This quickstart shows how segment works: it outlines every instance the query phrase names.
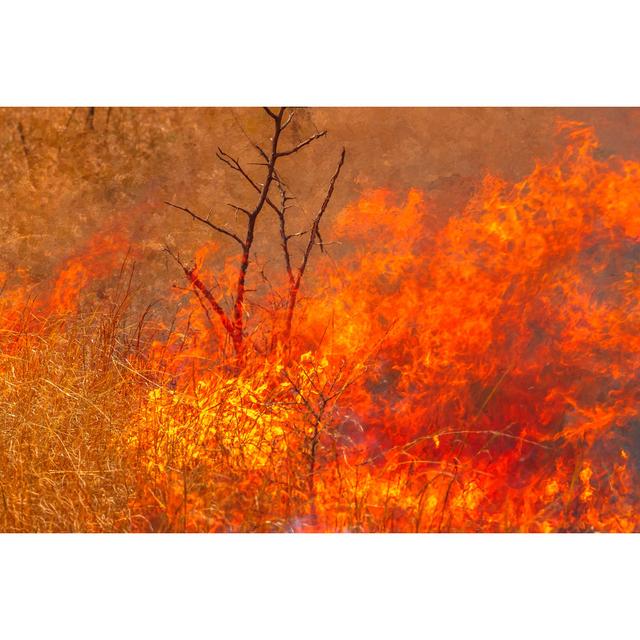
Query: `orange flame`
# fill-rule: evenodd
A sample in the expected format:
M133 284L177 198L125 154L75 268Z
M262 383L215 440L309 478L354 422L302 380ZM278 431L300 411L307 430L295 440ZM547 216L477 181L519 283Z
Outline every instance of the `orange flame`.
M124 234L120 232L113 233L101 234L91 237L85 249L78 254L68 259L58 274L48 303L51 310L61 314L76 312L81 293L89 283L103 279L110 275L123 261L122 248L126 248L128 240Z
M156 388L148 389L127 443L141 470L134 507L171 522L181 508L186 530L541 531L637 531L640 526L636 469L640 358L640 163L615 158L601 159L594 129L581 123L561 122L557 130L567 143L549 163L538 162L530 175L514 185L488 175L464 209L441 225L426 195L414 188L403 197L384 189L368 192L341 212L330 232L339 243L333 257L321 259L298 310L292 344L275 346L278 290L253 312L246 366L238 372L225 359L225 335L196 294L189 294L167 338L156 339L146 356L146 369L156 368ZM62 313L75 312L83 288L119 267L126 239L116 233L93 238L81 255L64 263L51 296L50 308ZM237 264L229 260L216 282L204 263L215 247L204 245L196 257L196 270L223 301ZM215 487L205 500L205 478Z

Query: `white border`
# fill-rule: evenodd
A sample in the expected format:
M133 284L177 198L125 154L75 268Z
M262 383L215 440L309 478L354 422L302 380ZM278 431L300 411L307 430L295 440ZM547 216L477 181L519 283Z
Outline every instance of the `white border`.
M63 106L82 105L230 106L285 103L315 106L455 106L634 106L640 104L636 65L639 53L636 5L628 0L584 1L449 0L445 2L394 0L300 2L296 0L173 1L117 0L89 3L83 0L23 0L2 5L0 35L1 75L0 100L3 105Z
M111 0L107 2L24 1L4 4L0 16L0 104L12 106L111 105L245 105L270 104L341 105L632 106L639 105L637 12L632 2L505 1L435 2L325 0L317 3L295 1L223 2ZM620 638L634 634L639 536L393 536L4 536L0 536L2 635L8 638L406 638Z
M0 549L3 568L0 592L3 637L60 639L165 638L407 638L417 637L490 639L537 638L631 638L637 626L637 593L634 587L640 567L637 536L613 535L295 535L188 535L90 536L4 536Z

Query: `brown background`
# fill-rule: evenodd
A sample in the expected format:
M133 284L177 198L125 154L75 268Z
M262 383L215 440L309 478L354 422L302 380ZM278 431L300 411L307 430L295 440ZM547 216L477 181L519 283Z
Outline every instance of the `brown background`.
M168 199L233 225L233 212L225 203L251 204L254 194L214 156L218 145L247 163L259 160L250 141L267 143L270 121L259 108L96 108L93 114L86 108L5 108L0 110L0 145L3 161L0 170L1 209L0 268L13 277L18 267L24 268L34 282L44 282L62 261L82 251L88 236L121 227L143 252L143 279L148 289L161 289L178 275L159 250L167 240L189 257L197 246L209 237L204 229L162 203ZM387 187L401 195L413 186L426 191L443 216L459 210L484 174L493 173L512 181L521 178L533 168L535 159L547 159L560 144L554 129L558 116L595 125L603 156L614 154L638 160L640 153L640 109L533 108L301 108L288 132L292 144L323 128L330 134L295 156L284 160L281 171L297 198L298 210L293 212L301 228L320 200L342 145L347 148L347 161L326 220L327 234L334 214L368 188ZM274 220L264 215L264 234L257 250L268 257L276 240L268 232ZM221 241L220 257L234 248Z

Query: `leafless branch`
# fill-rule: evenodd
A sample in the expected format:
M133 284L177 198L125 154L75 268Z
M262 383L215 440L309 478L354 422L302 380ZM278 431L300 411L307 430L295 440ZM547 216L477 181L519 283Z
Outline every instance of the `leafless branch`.
M281 207L277 210L277 214L279 222L279 228L281 240L281 247L282 247L286 270L290 285L293 286L295 281L291 263L291 259L288 242L292 236L286 233L286 221L285 217L287 198L287 194L284 186L279 181L278 186L281 196Z
M284 113L285 109L284 107L279 109L279 114L277 114L267 107L263 107L264 110L272 119L277 120L282 117L283 113Z
M346 150L343 148L335 171L330 181L325 198L318 211L313 221L309 239L307 246L305 250L302 262L299 268L298 279L298 285L306 269L310 255L316 240L319 235L319 227L324 214L332 197L336 182L338 178L345 160Z
M246 209L238 205L231 203L226 203L226 206L233 208L236 214L239 210L240 211L246 215L248 216L252 214Z
M302 279L306 270L311 253L316 243L316 239L320 238L319 229L321 221L333 194L336 182L340 174L345 158L346 152L343 148L336 168L333 175L330 180L325 197L312 223L307 244L303 256L302 260L295 276L290 278L290 285L289 298L285 323L285 339L289 338L298 295ZM281 214L281 236L284 229L284 210ZM286 256L288 256L288 246L287 242L283 242L283 246Z
M248 139L259 155L261 162L253 164L263 168L263 177L259 179L253 177L241 162L219 147L216 154L218 159L241 176L258 195L253 207L244 207L228 203L236 212L241 211L246 216L246 227L241 235L212 223L210 219L202 216L188 208L168 202L166 204L187 213L194 219L208 226L212 229L235 240L242 248L235 287L232 297L232 309L227 315L209 289L199 278L195 268L190 268L181 262L179 256L167 249L167 251L181 267L194 288L201 303L205 302L218 316L232 340L238 358L242 361L243 343L245 334L246 294L251 291L247 286L247 273L254 243L257 220L266 205L278 216L281 243L289 285L287 313L287 338L290 332L291 320L302 278L306 270L313 247L319 244L321 251L323 243L319 227L332 195L346 155L343 148L338 165L330 181L324 200L314 218L310 229L291 234L287 232L286 221L287 210L291 208L293 198L289 195L287 186L279 174L276 165L280 158L291 156L326 135L326 131L318 132L286 150L280 151L281 134L294 118L294 109L289 112L283 107L276 110L264 106L265 112L273 122L273 129L268 150ZM291 239L307 235L308 239L299 268L294 270L289 243ZM273 182L277 187L281 197L278 205L271 194Z
M256 143L254 143L254 146L261 156L267 163L269 162L269 158L266 152Z
M292 121L294 117L296 112L295 109L292 109L289 114L287 118L282 125L282 130L286 129Z
M271 140L271 148L268 158L268 163L264 182L260 188L257 202L248 217L247 227L237 279L233 317L233 321L235 328L235 334L241 346L243 330L243 323L244 301L246 289L246 278L249 262L251 249L253 244L257 219L268 199L269 191L275 175L275 168L278 157L278 147L282 128L282 118L285 112L285 108L281 108L276 115L266 107L267 112L274 121L274 131ZM235 165L244 176L244 172L240 167L239 162L235 160ZM235 350L239 352L238 345Z
M241 174L244 178L256 192L260 193L261 187L246 171L240 163L238 159L235 159L218 147L217 157L228 166ZM274 212L278 213L278 206L269 198L267 198L266 203ZM261 162L259 166L268 166Z
M187 278L193 286L207 301L215 313L217 314L226 330L233 339L234 335L234 327L223 309L205 284L201 281L196 272L195 267L191 268L184 263L176 252L172 251L168 245L165 245L163 250L182 268Z
M238 159L235 159L219 147L216 154L218 158L232 169L240 173L245 179L256 191L260 192L261 187L249 175L243 168Z
M283 157L291 155L297 152L314 141L326 135L327 131L325 130L311 136L298 144L292 148L288 150L284 151L278 153L278 157Z
M244 248L244 244L240 237L239 237L234 233L219 226L214 224L210 220L199 215L188 208L166 201L165 204L172 207L187 213L194 219L208 226L214 230L233 239L240 244L241 247Z

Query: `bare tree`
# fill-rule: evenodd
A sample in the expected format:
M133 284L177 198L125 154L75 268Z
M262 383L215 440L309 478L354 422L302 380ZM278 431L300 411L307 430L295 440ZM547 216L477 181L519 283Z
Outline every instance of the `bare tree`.
M247 288L247 276L250 266L258 219L267 207L277 214L281 244L288 281L288 292L282 340L289 340L300 287L314 246L322 246L320 226L324 214L329 204L345 158L345 149L341 153L337 166L329 182L325 197L313 219L309 230L290 234L287 230L287 213L293 198L278 171L278 162L283 158L293 156L317 140L325 136L327 132L321 131L287 148L282 148L283 134L295 116L295 110L283 107L276 110L264 107L264 111L272 122L273 132L270 141L270 148L266 150L256 143L252 143L260 157L260 162L254 164L263 167L264 174L261 179L252 177L243 163L218 147L217 158L239 175L258 195L252 206L228 205L237 213L243 213L245 223L242 231L238 232L212 222L210 216L204 217L187 207L168 202L164 203L185 213L217 234L229 239L238 245L240 252L239 262L230 311L226 311L206 283L201 280L195 267L190 267L181 260L178 252L166 246L165 250L181 267L192 286L192 290L207 313L213 312L230 338L237 357L241 360L245 344L245 308ZM290 242L296 237L308 236L299 265L294 267ZM272 197L274 184L279 192L281 198Z

